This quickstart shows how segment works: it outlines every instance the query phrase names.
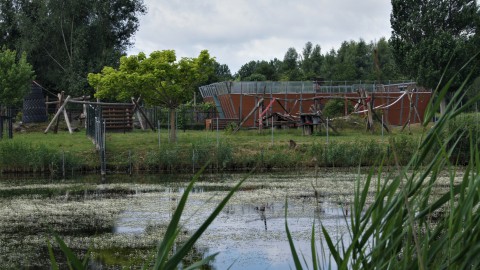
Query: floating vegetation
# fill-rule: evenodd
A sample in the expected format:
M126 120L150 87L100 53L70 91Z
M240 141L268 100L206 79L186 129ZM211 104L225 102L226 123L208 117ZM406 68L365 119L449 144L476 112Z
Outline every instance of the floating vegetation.
M166 226L177 206L189 176L178 176L174 179L163 176L141 176L124 178L110 175L105 183L88 177L59 182L36 180L0 180L0 264L7 269L43 267L49 264L46 240L51 229L57 232L77 254L85 254L88 249L92 250L93 263L105 268L130 267L143 264L164 234ZM192 256L203 256L220 252L213 266L219 269L226 268L237 259L236 268L248 268L248 264L253 262L266 267L273 263L288 265L290 256L284 229L284 199L289 198L289 224L293 239L309 243L312 220L317 219L338 237L347 233L345 223L345 211L352 203L356 180L360 177L357 170L341 169L330 169L300 173L267 173L254 175L248 178L200 239ZM207 174L195 185L181 219L182 228L180 241L188 237L192 230L198 227L238 180L242 174L212 175ZM446 175L436 184L439 191L449 188L450 178ZM371 201L373 196L369 195L366 201ZM128 259L117 260L120 256Z

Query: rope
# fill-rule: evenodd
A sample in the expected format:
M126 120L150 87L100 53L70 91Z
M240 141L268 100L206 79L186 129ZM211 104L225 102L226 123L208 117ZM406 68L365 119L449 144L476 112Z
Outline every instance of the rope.
M49 90L38 83L39 82L33 81L33 83L40 87L43 91L44 90L49 94L54 97L57 97L57 94L55 94Z

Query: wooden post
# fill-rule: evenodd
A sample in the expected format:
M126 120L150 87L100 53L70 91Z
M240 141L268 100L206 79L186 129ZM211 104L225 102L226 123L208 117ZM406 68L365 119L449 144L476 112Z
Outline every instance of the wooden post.
M64 91L63 91L59 94L58 95L59 103L57 105L58 110L61 110L58 108L62 107L64 100ZM54 132L56 134L58 132L59 122L60 119L58 117L55 125Z
M374 97L372 93L371 99L367 102L368 116L369 125L372 133L373 132L374 132L373 112L372 109L373 107ZM369 93L365 92L365 95L368 99L368 94Z
M47 117L48 115L48 103L49 105L48 101L49 103L49 98L47 94L46 99L46 103L45 101L46 107L45 106L46 110L46 112L45 110Z
M146 122L150 127L153 130L151 131L155 131L155 128L149 120L145 113L141 108L136 100L132 97L131 99L134 104L138 114L138 111L144 118ZM142 124L142 129L146 129L143 126Z
M70 134L73 134L73 132L69 119L68 114L65 108L63 111L63 112L66 124Z
M55 115L52 119L50 123L47 127L44 133L46 133L48 132L50 128L53 124L58 118L60 114L61 114L69 100L70 100L70 96L67 96L64 103L62 104Z

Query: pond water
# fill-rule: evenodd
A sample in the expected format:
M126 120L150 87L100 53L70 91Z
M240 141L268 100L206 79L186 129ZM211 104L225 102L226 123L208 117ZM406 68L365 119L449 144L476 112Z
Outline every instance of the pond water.
M0 268L49 268L47 241L50 230L56 231L77 254L84 254L88 248L92 251L91 268L103 269L141 266L151 255L166 227L191 176L185 175L142 175L136 176L110 175L105 179L90 175L65 180L28 178L5 178L0 180ZM190 257L193 261L218 252L220 253L207 269L258 269L289 269L294 266L285 229L285 201L288 200L288 224L298 251L308 262L311 257L310 248L311 230L314 223L318 250L324 245L321 234L320 223L326 228L336 241L348 239L346 210L353 199L354 182L360 175L353 170L328 170L316 172L288 173L262 173L249 176L224 209L197 243ZM182 230L180 238L184 239L196 230L232 187L247 175L243 174L213 175L205 174L195 185L181 220ZM56 249L55 253L62 264L62 254ZM328 250L323 263L328 266Z

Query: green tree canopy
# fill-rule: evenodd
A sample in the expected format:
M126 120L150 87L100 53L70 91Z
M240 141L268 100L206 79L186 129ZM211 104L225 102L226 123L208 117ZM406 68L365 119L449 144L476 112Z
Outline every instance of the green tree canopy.
M388 83L388 81L402 80L405 78L398 69L390 42L383 37L377 42L366 43L362 38L358 41L344 41L338 50L332 49L324 54L322 54L320 45L314 45L310 42L306 43L300 55L295 48L289 48L285 54L283 61L275 59L268 62L264 60L260 61L251 61L243 65L235 75L236 79L241 81L284 80L298 81L303 80L348 81L376 81L382 83Z
M321 48L318 44L314 46L311 42L307 42L303 50L302 55L303 58L300 63L300 66L303 71L304 76L303 80L315 80L320 78L321 71L324 58L321 52Z
M389 42L385 38L381 38L378 42L372 43L374 62L375 67L373 76L371 79L382 82L386 82L389 80L401 79L402 77L396 64L395 59L392 48Z
M25 52L29 61L33 65L38 80L43 85L54 90L63 90L72 95L78 95L88 93L88 85L86 77L89 72L98 72L105 66L118 66L118 60L126 51L131 44L131 39L138 28L138 15L146 13L146 9L142 0L90 0L86 1L70 0L0 0L0 45L4 45L19 52Z
M279 79L279 68L278 59L275 59L268 62L264 60L260 61L251 61L241 66L240 70L234 75L238 80L245 81L263 81L267 80L274 81Z
M90 73L87 79L96 92L95 96L98 98L122 101L128 100L132 97L136 97L141 96L147 104L163 106L170 109L171 129L171 139L175 141L175 111L180 104L192 99L196 87L207 82L208 78L215 72L215 61L206 50L202 51L197 58L183 58L178 61L174 50L165 50L152 52L148 58L144 53L121 58L119 68L105 67L101 73Z
M301 80L303 77L303 73L299 65L299 55L296 50L296 49L292 47L287 50L287 51L284 56L282 67L282 73L281 80L297 81Z
M391 41L397 62L404 73L416 79L421 85L435 89L444 71L446 71L445 77L449 78L462 67L471 56L478 52L479 38L478 28L480 18L477 4L475 0L432 0L428 1L408 0L392 0L392 11L391 18L392 34ZM459 78L458 82L463 81L464 76Z
M25 95L29 92L32 81L34 78L34 73L31 65L27 62L25 54L21 54L18 58L16 52L3 47L0 52L0 107L17 106L21 104Z

